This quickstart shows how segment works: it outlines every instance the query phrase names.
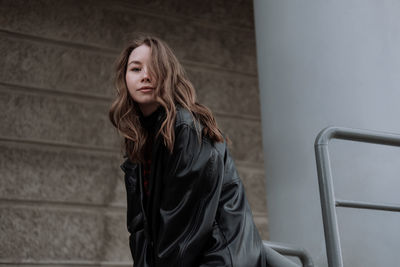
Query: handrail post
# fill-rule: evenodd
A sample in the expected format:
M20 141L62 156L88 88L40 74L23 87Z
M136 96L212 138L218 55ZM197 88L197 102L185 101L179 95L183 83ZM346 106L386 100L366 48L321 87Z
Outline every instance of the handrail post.
M331 169L329 157L329 153L327 144L315 145L315 149L317 164L318 180L319 184L320 196L325 237L326 241L326 249L329 267L343 267L343 262L341 250L337 218L335 208L335 201Z

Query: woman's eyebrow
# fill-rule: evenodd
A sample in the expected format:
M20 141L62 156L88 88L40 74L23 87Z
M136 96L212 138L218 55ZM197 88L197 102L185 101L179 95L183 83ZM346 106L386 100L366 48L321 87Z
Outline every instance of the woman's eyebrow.
M143 64L139 61L136 61L134 60L130 62L129 61L128 65L133 64L139 64L137 65Z

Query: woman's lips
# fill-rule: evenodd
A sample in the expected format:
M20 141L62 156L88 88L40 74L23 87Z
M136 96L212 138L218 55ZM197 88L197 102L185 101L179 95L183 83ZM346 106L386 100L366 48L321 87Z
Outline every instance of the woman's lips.
M153 91L155 89L151 87L143 87L138 90L139 91L143 93L149 93Z

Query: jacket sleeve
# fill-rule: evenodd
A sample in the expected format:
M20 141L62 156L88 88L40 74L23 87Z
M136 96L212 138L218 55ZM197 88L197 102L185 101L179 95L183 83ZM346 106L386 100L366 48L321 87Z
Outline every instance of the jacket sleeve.
M196 129L186 124L177 127L175 134L175 144L173 152L167 163L167 170L163 179L164 189L161 197L160 222L155 248L156 256L156 266L195 266L199 262L212 229L218 206L223 177L223 158L210 141L204 137L199 139Z
M143 214L140 205L141 202L139 188L140 184L137 178L138 165L130 163L127 159L121 167L125 173L125 184L127 196L127 227L129 234L129 245L132 257L134 261L134 266L145 266L146 259L144 255L146 255L146 249L148 240L145 236Z

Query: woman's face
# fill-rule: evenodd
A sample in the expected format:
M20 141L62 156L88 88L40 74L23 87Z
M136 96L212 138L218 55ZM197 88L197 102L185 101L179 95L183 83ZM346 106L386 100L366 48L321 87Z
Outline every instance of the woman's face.
M149 46L142 44L144 45L139 46L132 51L128 59L127 71L125 76L126 82L127 87L130 94L133 99L139 106L144 116L148 116L156 110L159 104L155 101L155 81L150 76L149 72L149 68L151 64L151 51Z

